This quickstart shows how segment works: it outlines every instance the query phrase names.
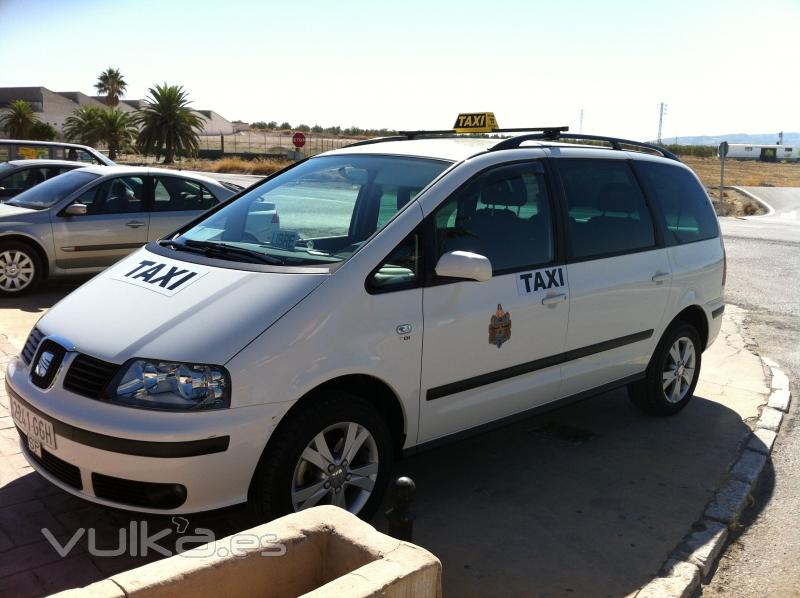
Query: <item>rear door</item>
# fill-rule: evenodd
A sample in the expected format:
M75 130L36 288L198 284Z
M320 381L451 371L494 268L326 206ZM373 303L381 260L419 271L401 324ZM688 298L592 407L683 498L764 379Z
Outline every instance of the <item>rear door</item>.
M60 212L52 217L56 258L57 265L61 268L89 268L106 267L147 243L149 215L146 209L148 188L147 176L119 176L103 180L83 193L76 201L87 205L87 214L82 216L67 216Z
M554 159L552 163L560 178L565 200L562 213L566 223L568 263L567 268L570 286L570 312L560 397L570 396L639 374L645 370L660 330L669 294L672 274L660 227L656 226L652 211L628 161L623 159Z
M196 181L179 177L166 175L154 175L153 180L153 199L150 216L149 240L155 240L175 230L218 203L214 195L203 185Z
M563 351L569 305L566 270L556 261L553 209L541 162L534 160L490 168L453 195L428 217L426 233L434 238L425 245L429 248L431 269L442 254L452 251L468 251L488 257L493 267L493 279L483 282L432 277L423 291L424 334L421 385L420 443L436 439L549 402L556 397L560 380L560 355Z

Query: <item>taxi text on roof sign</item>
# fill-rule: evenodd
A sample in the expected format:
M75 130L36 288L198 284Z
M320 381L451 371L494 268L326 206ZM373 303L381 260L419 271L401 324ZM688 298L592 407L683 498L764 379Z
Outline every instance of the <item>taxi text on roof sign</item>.
M456 133L484 133L491 132L499 127L494 115L492 112L482 112L480 113L463 113L459 114L453 128Z

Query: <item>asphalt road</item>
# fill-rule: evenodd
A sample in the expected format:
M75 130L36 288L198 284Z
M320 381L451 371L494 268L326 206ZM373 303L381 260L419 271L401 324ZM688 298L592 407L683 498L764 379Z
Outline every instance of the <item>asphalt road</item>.
M721 222L728 258L727 301L748 309L747 330L758 345L757 352L778 361L791 380L794 401L790 415L785 420L772 456L755 496L755 503L746 514L743 527L726 552L710 584L703 589L702 596L722 595L742 597L783 596L800 596L800 446L800 426L798 422L798 409L800 370L800 221L800 189L745 188L765 201L775 210L772 215L745 219L723 218Z

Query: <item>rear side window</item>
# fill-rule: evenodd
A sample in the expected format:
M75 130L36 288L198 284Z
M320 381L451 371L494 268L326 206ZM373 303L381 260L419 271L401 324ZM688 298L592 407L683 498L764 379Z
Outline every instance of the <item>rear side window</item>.
M153 211L195 211L208 209L216 204L216 198L201 184L195 181L172 177L157 177L155 181Z
M705 192L692 174L683 168L665 164L641 161L635 166L641 174L651 196L658 205L666 221L667 244L682 244L718 237L718 225L716 216Z
M569 214L568 223L572 257L581 259L598 258L621 253L643 250L656 246L652 218L642 192L628 164L624 161L610 160L554 160L564 187Z

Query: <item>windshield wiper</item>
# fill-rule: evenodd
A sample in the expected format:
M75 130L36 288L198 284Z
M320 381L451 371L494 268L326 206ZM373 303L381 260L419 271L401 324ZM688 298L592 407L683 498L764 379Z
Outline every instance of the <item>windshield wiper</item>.
M285 265L284 261L276 257L268 255L258 251L237 247L223 243L208 241L201 241L186 239L182 245L188 247L204 250L207 255L213 253L228 255L232 255L249 258L266 264L275 265ZM171 246L181 245L174 241L170 241Z

